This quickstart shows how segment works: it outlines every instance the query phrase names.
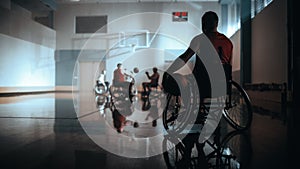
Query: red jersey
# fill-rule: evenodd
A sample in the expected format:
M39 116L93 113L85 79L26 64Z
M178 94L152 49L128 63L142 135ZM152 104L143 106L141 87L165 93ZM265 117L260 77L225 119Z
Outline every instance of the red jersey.
M117 69L115 70L114 71L114 81L117 82L124 82L125 81L124 74L123 74L121 69Z
M190 44L190 49L191 49L195 52L199 52L197 51L206 46L205 43L207 43L208 38L220 57L221 61L223 64L226 63L231 64L232 54L233 49L233 45L230 39L225 36L225 35L218 32L212 32L210 33L205 34L206 36L201 35L195 36L192 40Z
M223 34L218 32L215 32L211 33L205 35L208 37L215 48L219 55L222 63L231 64L232 57L233 45L229 38L228 38Z

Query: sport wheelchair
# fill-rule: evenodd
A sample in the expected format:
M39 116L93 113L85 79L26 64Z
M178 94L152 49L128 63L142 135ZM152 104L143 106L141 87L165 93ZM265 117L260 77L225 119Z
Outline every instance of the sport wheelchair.
M188 124L199 123L204 125L207 120L209 113L216 115L221 114L225 119L234 129L242 131L242 130L246 130L251 126L252 120L252 107L251 102L245 90L236 82L231 78L231 66L224 66L226 77L226 91L225 95L220 96L213 98L200 98L201 92L200 94L194 91L198 87L196 83L193 79L193 75L187 75L184 77L186 85L187 91L182 92L183 95L189 92L189 96L184 98L188 100L184 100L181 94L175 92L166 93L166 104L162 114L163 125L166 131L170 134L178 134L186 128Z

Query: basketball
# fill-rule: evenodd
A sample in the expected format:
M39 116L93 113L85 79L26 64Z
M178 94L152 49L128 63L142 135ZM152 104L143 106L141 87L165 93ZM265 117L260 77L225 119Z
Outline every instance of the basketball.
M133 69L134 73L138 73L139 71L140 70L136 67Z

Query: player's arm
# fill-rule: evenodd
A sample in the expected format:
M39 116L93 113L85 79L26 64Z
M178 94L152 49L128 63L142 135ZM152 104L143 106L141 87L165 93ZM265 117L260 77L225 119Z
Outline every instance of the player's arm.
M178 57L175 60L167 70L168 73L172 73L178 70L185 65L188 60L196 53L189 47L187 50Z

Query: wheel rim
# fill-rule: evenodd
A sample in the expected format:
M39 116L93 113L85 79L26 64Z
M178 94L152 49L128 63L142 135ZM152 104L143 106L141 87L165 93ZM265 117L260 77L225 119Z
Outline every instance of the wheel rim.
M244 130L250 127L252 120L252 109L251 104L249 98L246 93L237 83L233 82L232 83L232 89L231 104L230 106L224 109L224 114L225 118L229 123L230 125L236 129L240 130Z

